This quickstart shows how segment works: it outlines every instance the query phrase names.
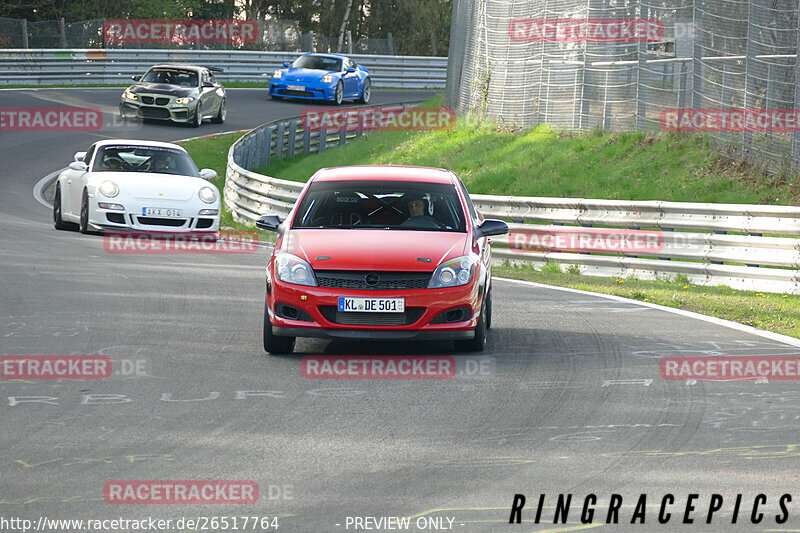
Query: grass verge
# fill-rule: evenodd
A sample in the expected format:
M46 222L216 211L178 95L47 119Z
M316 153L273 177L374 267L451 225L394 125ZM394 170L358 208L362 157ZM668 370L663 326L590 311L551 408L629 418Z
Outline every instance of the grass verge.
M691 284L685 276L678 276L672 280L648 281L631 278L606 278L580 275L574 272L565 271L558 264L552 263L538 270L529 265L519 266L502 265L493 267L493 276L525 280L595 292L610 294L725 319L800 339L800 296L737 290L725 286L703 287Z
M210 168L217 172L218 177L210 181L222 192L224 188L227 163L227 155L231 145L242 136L245 132L236 132L225 134L198 138L179 143L186 149L195 162L198 168ZM237 230L256 231L261 241L275 242L275 233L261 230L252 226L234 221L231 213L223 203L221 217L221 227L230 228Z

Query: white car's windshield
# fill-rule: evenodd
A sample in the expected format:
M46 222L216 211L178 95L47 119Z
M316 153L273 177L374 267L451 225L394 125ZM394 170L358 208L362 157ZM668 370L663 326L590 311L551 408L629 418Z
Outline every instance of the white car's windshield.
M314 182L303 197L294 220L293 228L383 229L466 232L465 220L459 197L454 187L450 185L430 183L379 181L343 181L339 182Z
M135 146L123 146L113 145L100 148L94 160L92 172L136 172L181 175L199 177L199 171L194 163L187 153L176 149Z
M187 70L168 68L152 68L141 79L142 82L153 83L158 83L176 85L187 87L198 87L198 76L196 72Z
M342 69L342 61L339 59L320 56L304 55L293 62L292 67L295 68L302 68L319 70L340 72Z

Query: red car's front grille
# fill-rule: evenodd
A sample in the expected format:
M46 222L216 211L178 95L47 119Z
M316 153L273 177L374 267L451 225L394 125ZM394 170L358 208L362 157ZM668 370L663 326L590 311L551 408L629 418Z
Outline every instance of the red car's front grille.
M323 316L329 321L337 324L350 325L381 326L392 326L409 325L418 321L425 312L425 308L421 307L409 307L402 313L380 313L358 312L339 312L336 306L320 306L319 309Z
M396 272L343 271L317 271L316 276L319 287L355 290L393 290L416 289L426 289L432 273Z

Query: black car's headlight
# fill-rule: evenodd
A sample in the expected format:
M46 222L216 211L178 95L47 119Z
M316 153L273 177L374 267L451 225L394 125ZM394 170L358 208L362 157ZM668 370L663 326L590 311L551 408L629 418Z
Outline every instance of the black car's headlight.
M137 95L133 93L128 89L123 94L123 98L130 100L138 100L138 96Z
M316 287L317 283L312 268L306 261L292 254L281 252L277 252L275 259L275 272L278 279L287 283Z
M177 104L188 104L194 100L194 98L192 97L183 97L177 99L172 103Z
M428 284L428 289L462 286L469 283L479 262L478 255L466 255L449 260L442 263L436 268Z

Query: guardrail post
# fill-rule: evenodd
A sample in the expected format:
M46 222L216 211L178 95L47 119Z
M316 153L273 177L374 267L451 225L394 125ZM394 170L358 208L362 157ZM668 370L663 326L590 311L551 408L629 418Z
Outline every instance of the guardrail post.
M264 154L262 165L267 166L270 164L272 152L272 138L275 127L271 126L266 129L266 135L263 154Z
M280 159L283 159L283 154L285 138L285 123L281 122L277 126L275 156Z
M304 129L303 136L303 150L306 155L310 154L310 139L311 133L308 129Z
M341 145L345 144L346 140L346 136L347 132L346 127L346 122L342 127L339 132L339 145Z
M297 121L293 120L289 122L288 145L288 152L287 157L290 159L294 158L295 152L296 139L297 127Z
M254 168L259 168L263 162L263 147L265 132L263 128L258 130L255 136L255 155Z
M318 153L322 153L325 151L327 139L327 132L324 128L320 128L320 132L318 148Z
M247 161L247 165L245 168L248 170L254 170L255 154L255 148L256 150L254 138L248 139Z

